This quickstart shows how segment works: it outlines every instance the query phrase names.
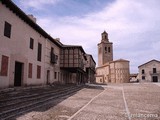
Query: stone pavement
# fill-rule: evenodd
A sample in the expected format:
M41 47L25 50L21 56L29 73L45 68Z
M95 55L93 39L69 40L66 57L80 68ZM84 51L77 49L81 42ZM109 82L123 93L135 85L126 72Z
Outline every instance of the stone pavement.
M37 109L29 113L16 118L18 120L160 120L160 87L159 83L155 84L151 83L127 83L123 84L111 84L95 87L97 86L91 87L87 87L79 91L75 94L71 96L58 99L56 100L58 101L51 101L47 106L40 108Z

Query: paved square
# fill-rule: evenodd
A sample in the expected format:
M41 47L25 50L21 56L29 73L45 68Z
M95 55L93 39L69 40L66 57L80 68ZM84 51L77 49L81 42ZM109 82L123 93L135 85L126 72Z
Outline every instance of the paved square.
M155 84L151 83L127 83L123 84L111 84L99 86L89 87L87 87L79 91L75 94L69 97L66 97L55 100L57 101L52 101L45 106L46 107L39 108L25 115L21 116L16 119L21 120L31 120L29 119L36 120L38 119L43 120L138 120L136 119L143 120L160 120L160 85L159 83Z

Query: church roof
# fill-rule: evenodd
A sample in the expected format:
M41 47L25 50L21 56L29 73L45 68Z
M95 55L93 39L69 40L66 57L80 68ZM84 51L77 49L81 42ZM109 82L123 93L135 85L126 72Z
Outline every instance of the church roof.
M110 61L113 62L130 62L128 60L122 59L117 59L119 60Z

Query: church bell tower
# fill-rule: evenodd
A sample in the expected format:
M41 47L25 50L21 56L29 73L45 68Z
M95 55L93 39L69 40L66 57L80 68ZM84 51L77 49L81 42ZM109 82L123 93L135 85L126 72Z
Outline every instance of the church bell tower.
M110 42L109 43L108 34L105 30L101 35L102 37L101 41L98 45L98 66L101 66L108 62L113 61L113 48L112 44L114 43Z

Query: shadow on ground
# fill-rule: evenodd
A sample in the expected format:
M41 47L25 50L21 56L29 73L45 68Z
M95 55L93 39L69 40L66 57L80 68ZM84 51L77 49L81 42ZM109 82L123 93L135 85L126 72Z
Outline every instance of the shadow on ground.
M104 90L104 88L100 86L94 85L95 86L89 85L81 85L76 87L80 87L81 88L76 91L72 93L70 93L61 97L59 97L55 99L48 101L50 102L41 103L43 104L39 107L35 108L31 110L26 110L28 111L19 114L18 112L21 112L19 111L17 112L18 114L17 116L11 119L11 118L8 120L15 120L19 117L26 114L32 112L32 111L36 112L34 111L40 112L44 112L55 106L61 102L65 100L69 97L73 96L75 94L79 91L83 89L83 88L92 89ZM41 88L23 89L19 89L15 91L3 92L0 93L0 97L1 99L5 99L8 98L8 99L18 96L24 95L24 94L28 95L28 94L30 95L34 94L38 93L36 94L42 94L40 93L44 91L46 92L47 90L51 90L51 89L56 91L56 90L60 88L64 89L62 88L77 86L72 84L69 84L65 85L60 85L48 86Z

